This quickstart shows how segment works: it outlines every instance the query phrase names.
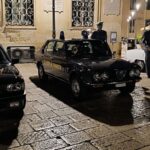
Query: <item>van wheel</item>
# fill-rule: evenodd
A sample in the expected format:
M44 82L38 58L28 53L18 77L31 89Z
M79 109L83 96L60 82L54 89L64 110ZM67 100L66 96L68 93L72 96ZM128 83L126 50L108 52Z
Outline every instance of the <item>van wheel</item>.
M38 68L38 75L40 80L44 81L48 79L48 76L46 74L42 65L39 65Z
M85 98L85 94L86 88L85 88L77 77L73 77L70 82L71 90L73 95L75 99L80 99L80 100L84 98Z

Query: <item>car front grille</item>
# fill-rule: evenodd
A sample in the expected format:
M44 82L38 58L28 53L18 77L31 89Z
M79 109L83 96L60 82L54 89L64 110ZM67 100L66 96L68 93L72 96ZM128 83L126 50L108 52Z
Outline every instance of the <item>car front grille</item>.
M2 84L0 84L0 93L1 93L6 89L6 85Z

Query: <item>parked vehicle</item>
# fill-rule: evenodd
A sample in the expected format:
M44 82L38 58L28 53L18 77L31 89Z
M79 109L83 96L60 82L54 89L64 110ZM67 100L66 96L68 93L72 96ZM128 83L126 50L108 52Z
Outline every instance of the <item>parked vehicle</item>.
M43 46L39 52L36 56L36 62L38 70L39 78L40 80L44 80L48 78L48 76L54 77L62 81L69 83L74 97L79 98L84 97L87 89L118 89L124 93L130 93L134 90L136 82L140 80L140 69L138 65L124 60L112 58L112 54L110 49L107 43L97 40L67 40L63 41L59 40L48 40Z
M135 39L128 39L127 41L122 43L122 52L121 57L124 59L133 63L133 62L139 65L141 69L141 71L145 71L145 53L143 49L141 47L139 43L138 45Z
M23 110L25 106L26 102L25 85L24 80L17 69L17 68L13 65L19 61L19 60L16 59L10 60L8 56L1 45L0 46L0 112L11 111L16 111L18 112Z
M143 49L131 49L133 50L128 50L127 53L127 60L131 62L134 62L140 66L141 70L141 71L145 71L145 53Z

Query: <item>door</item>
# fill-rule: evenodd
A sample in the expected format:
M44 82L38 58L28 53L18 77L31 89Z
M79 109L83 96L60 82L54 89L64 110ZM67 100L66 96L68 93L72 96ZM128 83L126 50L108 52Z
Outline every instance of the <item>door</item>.
M55 45L54 52L54 56L52 61L53 63L53 71L54 75L60 78L65 79L64 76L64 74L66 70L67 63L66 54L64 46L64 42L62 41L57 41Z
M43 66L46 73L52 73L52 65L53 53L55 42L56 41L51 41L47 42L47 43L44 48L44 55Z

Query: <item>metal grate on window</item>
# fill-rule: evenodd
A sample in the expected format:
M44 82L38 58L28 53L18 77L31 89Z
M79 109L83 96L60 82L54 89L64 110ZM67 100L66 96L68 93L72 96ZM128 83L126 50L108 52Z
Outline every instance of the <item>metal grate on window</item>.
M6 17L6 23L7 25L18 26L33 26L34 24L34 11L33 0L5 0Z
M93 26L94 18L94 4L95 0L72 0L72 26L75 27L89 27Z

